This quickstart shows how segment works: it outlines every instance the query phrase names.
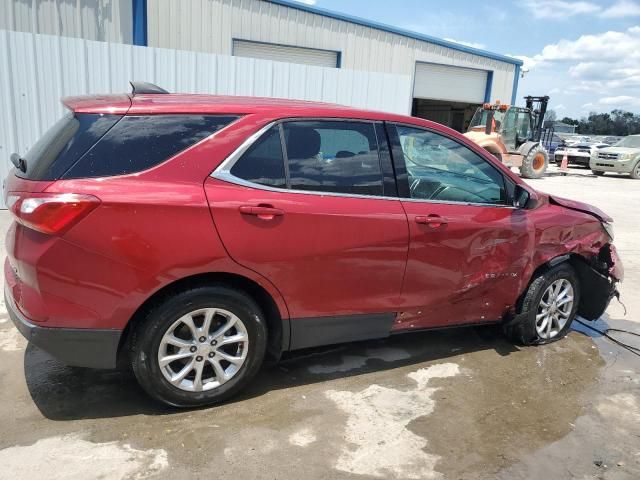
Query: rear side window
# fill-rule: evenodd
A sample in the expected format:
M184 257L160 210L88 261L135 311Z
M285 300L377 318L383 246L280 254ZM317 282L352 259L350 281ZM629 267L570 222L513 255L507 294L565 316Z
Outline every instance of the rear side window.
M171 115L125 116L117 123L81 158L64 174L64 178L79 178L121 175L143 171L164 161L228 125L238 117L233 116L189 115Z
M291 189L351 194L372 195L383 195L383 183L374 124L365 122L320 120L318 121L297 121L284 123L284 132Z
M261 136L243 155L233 166L230 171L231 174L239 178L258 184L279 188L285 188L286 184L284 164L279 128L277 126L270 129L266 134Z
M70 113L61 119L38 140L24 157L26 161L26 173L16 169L15 174L20 177L30 180L55 180L59 178L120 119L121 115L79 114Z

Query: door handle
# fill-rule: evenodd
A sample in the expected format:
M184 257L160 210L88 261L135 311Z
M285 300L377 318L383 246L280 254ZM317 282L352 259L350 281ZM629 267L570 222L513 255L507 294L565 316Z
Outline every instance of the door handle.
M437 228L443 225L448 225L448 220L444 217L436 215L431 215L427 216L415 216L415 223L427 225L433 228Z
M273 207L264 205L256 206L243 205L239 207L240 213L246 215L252 215L264 220L271 220L276 217L284 215L284 211Z

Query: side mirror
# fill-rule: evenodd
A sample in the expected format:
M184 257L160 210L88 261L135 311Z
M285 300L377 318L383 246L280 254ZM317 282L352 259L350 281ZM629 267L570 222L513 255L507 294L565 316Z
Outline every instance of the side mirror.
M513 205L517 208L527 208L529 204L530 200L530 193L520 185L516 185L514 191Z

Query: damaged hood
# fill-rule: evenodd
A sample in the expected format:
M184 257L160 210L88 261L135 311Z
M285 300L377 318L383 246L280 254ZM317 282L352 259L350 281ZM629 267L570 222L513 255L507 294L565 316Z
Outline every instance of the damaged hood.
M548 195L549 201L563 207L582 212L589 214L595 217L600 221L610 223L614 220L608 215L598 208L592 205L586 203L568 199L554 195Z

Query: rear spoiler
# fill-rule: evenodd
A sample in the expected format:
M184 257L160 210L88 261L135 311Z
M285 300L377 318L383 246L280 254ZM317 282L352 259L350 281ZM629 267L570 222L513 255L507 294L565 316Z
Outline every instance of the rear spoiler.
M64 97L61 102L70 110L79 113L97 113L122 115L126 114L131 106L132 97L136 95L149 94L168 94L168 91L158 86L148 82L131 81L132 93L129 95L125 94L115 95L88 95Z

